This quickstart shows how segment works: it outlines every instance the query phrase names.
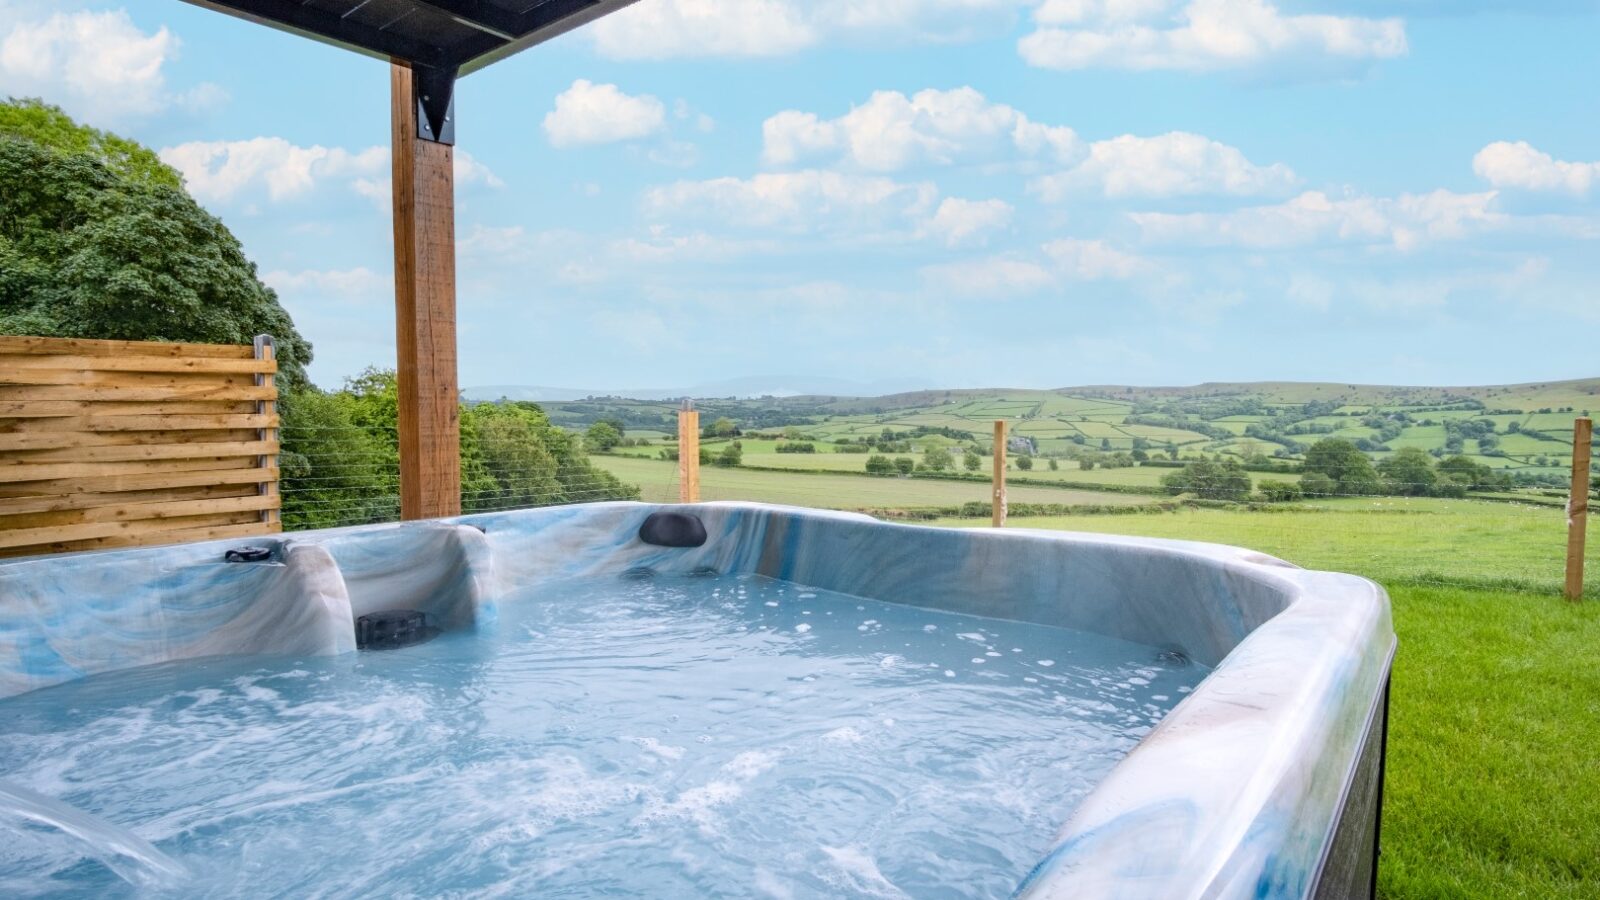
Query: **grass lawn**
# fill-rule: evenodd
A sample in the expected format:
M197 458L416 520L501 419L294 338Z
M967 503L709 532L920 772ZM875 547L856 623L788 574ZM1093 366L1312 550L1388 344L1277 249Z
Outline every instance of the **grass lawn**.
M1600 603L1571 604L1555 596L1399 585L1390 589L1399 644L1393 675L1380 885L1383 898L1592 898L1600 895L1600 668L1595 663L1600 640Z
M1269 553L1307 567L1363 574L1387 585L1414 584L1556 592L1562 582L1565 548L1565 517L1560 508L1475 500L1349 498L1310 504L1295 504L1268 511L1194 509L1127 516L1072 516L1010 519L1010 526L1164 537L1238 545ZM1600 540L1589 541L1589 570L1600 576ZM980 519L946 519L937 524L971 526L982 524ZM1590 588L1599 600L1600 588ZM1600 531L1599 521L1590 530Z
M1562 512L1472 501L1395 500L1380 505L1355 500L1331 502L1323 511L1269 512L1198 510L1174 513L1014 520L1014 525L1216 541L1253 547L1313 567L1356 572L1387 584L1400 644L1393 673L1379 894L1387 900L1456 898L1590 898L1600 896L1600 621L1600 598L1572 605L1554 594L1561 578ZM1591 541L1590 571L1600 575L1600 549ZM1526 585L1516 592L1485 587L1496 583ZM947 524L974 525L973 520L947 520Z

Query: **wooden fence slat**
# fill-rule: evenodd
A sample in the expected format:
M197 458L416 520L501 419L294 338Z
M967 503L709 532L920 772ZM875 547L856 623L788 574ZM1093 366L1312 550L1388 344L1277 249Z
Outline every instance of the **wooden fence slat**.
M275 361L264 359L183 358L166 356L115 356L95 357L64 355L0 355L0 368L15 373L21 373L23 380L34 370L54 370L118 372L219 373L275 373L277 369Z
M257 398L235 400L219 399L180 400L168 402L153 401L133 402L65 400L51 401L28 401L0 400L0 418L35 418L88 415L166 415L203 413L220 414L248 414L256 411Z
M228 498L185 499L127 505L119 500L108 506L70 510L59 510L0 516L0 535L22 531L79 525L118 523L191 517L195 515L240 512L258 512L279 506L277 495L257 495Z
M177 388L201 386L208 387L256 387L252 374L140 372L52 369L10 370L0 366L0 385L76 385L92 387L152 387Z
M261 432L253 428L224 428L195 431L100 431L96 432L50 431L7 432L0 423L0 450L13 453L27 453L28 460L42 460L49 453L88 447L132 447L137 444L234 444L235 440L256 440Z
M123 469L113 472L106 469L131 464L154 464L152 471L159 471L164 460L225 460L231 456L260 456L264 453L277 453L278 443L265 440L246 440L237 444L195 444L164 447L84 447L82 459L60 463L35 463L8 458L0 461L0 482L36 482L42 480L121 474ZM166 453L158 458L151 458L156 453ZM147 454L130 456L130 452Z
M109 537L145 535L177 527L200 527L238 523L240 515L249 515L252 522L259 525L258 516L252 511L247 513L227 512L148 520L99 523L0 530L0 549L5 549Z
M79 509L118 504L127 505L183 500L197 500L260 495L255 481L242 484L210 484L149 490L98 492L13 498L0 498L0 517L32 513Z
M254 356L253 348L248 345L175 343L146 341L106 340L20 336L0 336L0 354L66 354L103 357L120 357L130 355L248 359Z
M254 457L236 457L224 459L171 461L166 463L138 463L104 464L105 469L126 468L130 471L103 471L99 474L73 475L59 479L34 482L0 483L0 498L15 498L168 488L213 484L255 484L280 477L278 468L262 469L255 465Z
M0 425L0 430L9 433L140 431L163 430L216 430L276 428L279 423L276 414L261 415L255 414L196 414L192 415L127 416L81 416L33 419L14 419L9 426Z
M95 446L18 451L0 460L0 480L38 480L25 477L27 470L38 465L62 462L113 462L143 460L185 459L197 456L216 457L277 454L277 441L244 441L240 442L215 442L184 444L154 444Z
M22 466L0 465L0 484L12 484L117 475L145 474L166 471L203 471L209 469L233 467L217 464L237 460L237 467L249 467L255 464L255 454L230 456L211 456L192 459L50 463Z
M154 546L232 538L249 538L279 531L278 527L269 527L254 518L254 514L248 513L217 517L229 520L229 524L209 524L131 535L123 535L18 548L0 549L0 557L12 557L136 546ZM251 516L246 520L239 520L240 515Z
M277 396L275 388L205 382L196 382L186 386L143 387L77 385L20 385L0 384L0 404L46 401L77 402L98 402L103 401L136 402L223 401L263 400ZM0 415L27 415L23 413L2 411L10 406L0 406Z

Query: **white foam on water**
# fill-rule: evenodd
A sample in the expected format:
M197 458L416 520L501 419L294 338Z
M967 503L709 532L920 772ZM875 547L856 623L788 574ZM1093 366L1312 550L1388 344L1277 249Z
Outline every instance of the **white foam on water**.
M868 601L750 576L658 577L647 579L592 579L546 584L500 603L500 625L397 650L324 659L213 659L99 676L0 701L0 757L17 783L77 803L93 798L93 815L125 824L196 875L191 894L222 898L303 895L310 884L338 896L647 896L673 900L734 892L801 897L931 896L949 887L936 873L959 871L963 895L1005 896L1041 857L1076 803L1205 671L1151 664L1159 650L1082 633ZM45 884L62 897L97 897L122 891L116 874L45 833L0 856L0 886ZM963 673L947 662L974 659Z
M875 859L863 849L857 846L833 847L823 845L821 849L843 877L843 885L859 896L886 898L909 898L907 894L896 886L883 875Z

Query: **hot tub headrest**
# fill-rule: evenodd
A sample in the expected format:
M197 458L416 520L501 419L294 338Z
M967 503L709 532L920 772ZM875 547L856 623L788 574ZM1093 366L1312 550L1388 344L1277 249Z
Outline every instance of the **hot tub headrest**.
M642 523L638 535L642 542L658 546L686 548L704 546L708 537L705 526L697 516L689 513L670 511L661 511L650 514Z

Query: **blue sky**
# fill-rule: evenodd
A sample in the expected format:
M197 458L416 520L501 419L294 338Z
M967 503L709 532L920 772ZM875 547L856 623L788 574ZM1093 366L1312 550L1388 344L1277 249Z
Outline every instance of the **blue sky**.
M1595 376L1600 315L1600 3L1543 0L642 0L635 7L465 78L458 87L458 276L462 385L533 384L589 388L682 387L742 376L829 376L872 386L1013 386L1261 380L1471 384ZM171 0L110 3L0 0L0 93L41 96L89 122L148 142L185 173L192 192L234 230L316 349L313 377L327 387L367 365L394 362L388 205L388 73L381 63Z

